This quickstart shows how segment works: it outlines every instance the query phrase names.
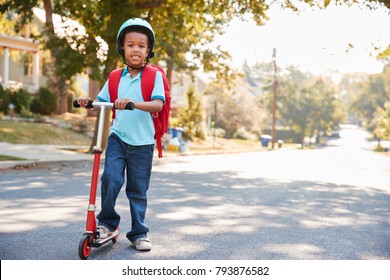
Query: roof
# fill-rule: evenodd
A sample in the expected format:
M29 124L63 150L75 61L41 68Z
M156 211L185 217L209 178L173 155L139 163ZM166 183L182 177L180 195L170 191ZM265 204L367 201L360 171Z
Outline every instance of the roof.
M17 36L10 36L2 34L0 34L0 47L6 47L8 48L34 52L39 51L38 43L35 42L31 39L21 37Z

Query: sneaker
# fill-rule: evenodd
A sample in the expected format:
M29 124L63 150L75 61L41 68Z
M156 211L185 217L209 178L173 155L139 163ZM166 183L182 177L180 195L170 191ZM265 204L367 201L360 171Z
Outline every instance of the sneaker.
M105 239L112 236L114 233L115 232L111 232L107 227L100 225L98 227L97 225L97 230L99 234L99 239Z
M138 238L136 241L132 242L132 244L137 250L142 251L149 251L153 248L152 247L151 241L147 238Z

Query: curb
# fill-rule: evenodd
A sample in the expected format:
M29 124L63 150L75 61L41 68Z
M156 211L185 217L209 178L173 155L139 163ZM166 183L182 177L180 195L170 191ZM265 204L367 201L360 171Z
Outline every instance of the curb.
M0 171L15 170L23 170L36 169L43 168L49 164L65 164L73 162L93 162L94 158L92 152L90 155L90 159L80 158L72 160L63 160L59 159L49 160L31 160L9 161L0 161ZM252 152L260 152L263 150L252 149L254 150L213 150L197 152L175 153L167 153L163 154L163 158L160 160L157 155L157 152L154 157L153 165L158 165L162 163L164 158L174 158L190 156L214 155L223 154L243 153ZM104 153L101 158L101 162L104 162Z

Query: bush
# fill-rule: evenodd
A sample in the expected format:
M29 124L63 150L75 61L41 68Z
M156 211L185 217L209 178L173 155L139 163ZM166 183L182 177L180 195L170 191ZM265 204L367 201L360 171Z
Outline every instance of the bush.
M32 113L29 109L22 107L20 114L20 118L21 117L23 118L34 119L35 122L45 122L45 120L40 114L36 114Z
M209 136L213 136L223 138L226 136L226 131L224 129L220 128L212 128L210 129L209 130L208 136L209 134Z
M23 107L24 108L28 108L30 107L31 95L28 91L22 88L15 92L12 92L11 95L11 101L14 105L15 106L14 109L16 113L20 113Z
M12 103L14 106L14 111L18 113L20 113L23 107L24 108L29 108L31 97L30 93L28 92L24 89L19 89L15 91L8 89L4 90L0 85L0 111L5 113L6 114L10 113L9 112L9 105Z
M40 114L45 115L49 115L54 112L56 111L56 109L57 103L55 94L48 89L46 88L40 88L37 94L37 95L33 100L31 106L31 112Z
M241 127L234 133L233 138L239 139L250 140L255 140L259 137L256 137L256 135L248 131L243 127Z
M10 99L10 95L9 91L3 89L3 88L0 84L0 112L5 112L3 113L8 114L9 110L9 104L11 103Z

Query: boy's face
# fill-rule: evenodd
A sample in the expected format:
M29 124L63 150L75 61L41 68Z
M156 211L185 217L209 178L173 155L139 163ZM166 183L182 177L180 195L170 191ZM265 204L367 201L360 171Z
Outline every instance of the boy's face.
M142 67L145 60L149 53L148 42L148 38L145 34L132 31L125 34L123 45L124 54L126 62L131 66L138 67Z

